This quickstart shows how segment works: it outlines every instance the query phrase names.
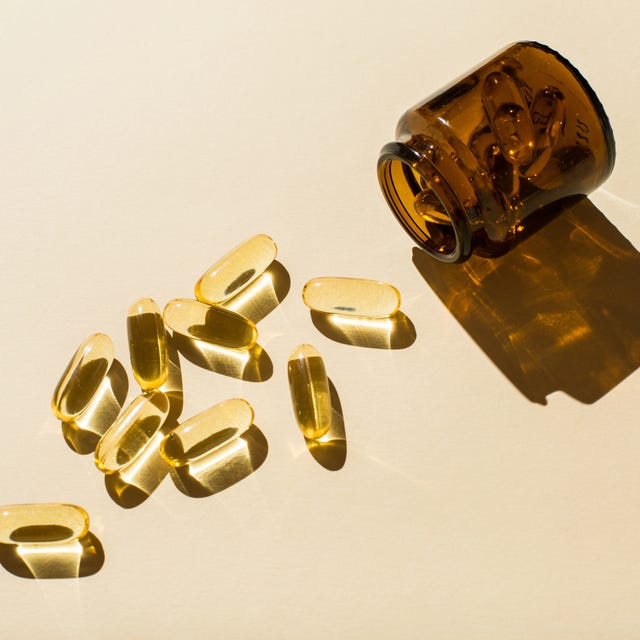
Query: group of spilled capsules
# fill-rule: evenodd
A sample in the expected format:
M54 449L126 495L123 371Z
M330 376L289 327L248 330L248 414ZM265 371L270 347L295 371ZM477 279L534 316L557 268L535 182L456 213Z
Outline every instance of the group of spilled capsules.
M96 467L108 476L117 477L121 487L127 483L127 469L134 469L157 486L168 468L180 488L180 478L197 475L211 459L216 461L215 470L225 455L253 425L254 413L250 403L240 398L225 400L180 423L174 418L168 425L172 403L171 385L167 385L171 367L166 327L194 344L205 343L221 350L251 350L257 342L258 332L254 321L225 306L266 271L276 258L277 246L269 236L260 233L239 245L205 272L195 285L195 299L175 299L166 305L162 314L151 298L139 299L129 310L127 321L131 368L142 392L124 410L113 394L113 381L108 379L115 361L113 340L102 333L93 334L80 345L62 375L52 397L52 410L64 426L79 424L98 439L93 454ZM83 540L89 529L89 517L83 509L74 505L46 503L30 505L14 505L0 509L0 545L46 546L50 554ZM308 281L302 292L303 302L316 313L367 318L385 318L397 313L400 305L400 294L396 288L386 283L355 278L318 278ZM293 350L288 361L288 376L294 414L300 430L308 440L318 440L330 431L332 424L332 406L329 382L322 358L313 345L301 344ZM116 410L98 410L106 388L110 390L111 405L116 404ZM32 577L62 577L47 575L30 566ZM109 425L92 418L109 414ZM154 454L160 460L161 468L152 464Z

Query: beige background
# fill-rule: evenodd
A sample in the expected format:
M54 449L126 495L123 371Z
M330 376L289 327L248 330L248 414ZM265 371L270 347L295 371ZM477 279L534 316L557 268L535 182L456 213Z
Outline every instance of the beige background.
M613 176L591 199L636 247L640 247L638 21L636 2L421 2L0 2L0 268L2 273L0 503L65 500L85 506L107 553L103 570L87 579L44 583L19 579L0 569L2 637L13 638L252 638L640 639L640 424L640 374L636 372L591 406L559 393L549 396L547 406L531 403L506 379L434 295L411 263L412 245L388 211L374 176L377 156L403 110L511 41L535 38L563 52L586 75L607 108L616 136L619 156ZM71 453L49 408L50 394L72 351L87 334L102 330L114 338L120 359L128 365L124 316L131 301L149 295L160 303L189 294L199 274L235 244L259 231L272 235L291 278L291 294L259 327L261 343L274 361L274 376L260 385L219 376L183 362L186 417L232 395L248 398L271 448L265 463L253 476L215 496L199 500L184 497L167 478L147 502L127 512L111 501L90 458ZM417 340L409 349L392 351L355 348L331 341L316 331L300 298L301 287L310 277L337 274L391 280L403 292L403 310L416 326ZM312 460L292 420L285 370L287 354L301 341L320 348L343 405L348 445L344 469L331 473Z

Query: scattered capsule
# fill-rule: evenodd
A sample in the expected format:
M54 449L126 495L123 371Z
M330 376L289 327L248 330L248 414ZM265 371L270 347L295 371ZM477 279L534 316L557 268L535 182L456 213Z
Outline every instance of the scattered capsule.
M134 376L144 392L160 388L168 378L168 361L166 332L160 311L155 301L150 298L142 298L132 305L128 313L127 323L130 357Z
M500 149L511 164L518 165L529 164L533 159L533 153L535 142L535 135L528 107L516 83L510 76L503 72L494 72L489 74L485 80L482 91L482 103L490 125Z
M338 277L324 277L313 279L307 282L303 289L302 295L304 303L314 311L375 318L387 317L395 313L400 305L400 293L396 288L389 284L383 282L365 279Z
M104 334L98 333L90 336L80 345L60 378L52 397L52 409L57 418L65 422L73 420L88 406L108 372L113 361L114 355L114 346L110 338Z
M253 423L254 413L250 404L243 399L235 398L220 403L185 421L165 436L160 451L163 458L168 464L174 467L182 467L201 459L235 440L248 430Z
M292 402L295 415L299 427L305 437L309 439L316 439L321 437L329 431L332 423L332 411L329 384L323 360L318 351L312 346L308 344L301 344L291 354L288 361L288 376Z
M189 338L205 341L225 348L242 349L249 349L256 344L258 332L254 323L233 311L221 307L213 306L194 300L186 299L176 299L167 304L163 313L164 320L171 329Z
M235 248L212 266L209 270L204 273L195 285L195 296L199 301L214 305L223 302L233 296L262 274L273 261L277 254L277 248L275 243L268 235L260 234L254 236Z
M164 423L169 411L170 405L167 397L162 391L154 391L141 395L133 400L99 441L94 454L94 462L99 469L106 473L117 471L140 455L148 444L152 441Z
M0 507L0 544L20 544L59 543L68 542L82 537L89 531L89 516L84 509L76 505L57 503L36 503L34 504L19 504Z

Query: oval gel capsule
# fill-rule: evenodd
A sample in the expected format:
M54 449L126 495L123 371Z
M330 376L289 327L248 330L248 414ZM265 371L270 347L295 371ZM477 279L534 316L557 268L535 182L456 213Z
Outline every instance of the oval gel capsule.
M254 323L240 315L225 308L209 305L195 300L183 299L176 299L167 304L163 313L164 320L171 329L189 338L205 341L222 347L236 349L249 349L256 344L258 332Z
M160 388L168 378L168 362L166 332L160 311L155 301L150 298L142 298L133 304L129 309L127 321L128 337L131 363L134 376L144 392Z
M329 384L323 360L318 351L312 346L308 344L301 344L291 354L288 361L288 376L292 402L295 416L299 427L305 437L309 439L316 439L321 437L329 431L332 423L332 411Z
M57 418L63 421L70 421L77 417L90 403L109 370L114 359L114 344L106 334L97 333L90 336L80 345L67 366L58 383L52 397L52 409Z
M216 405L185 421L166 435L161 446L161 454L164 460L173 467L182 467L202 458L235 440L248 430L253 423L254 415L252 407L246 400L237 398L227 400Z
M154 438L164 423L169 411L170 405L167 397L162 391L153 391L142 395L133 400L99 441L94 454L94 461L98 469L106 473L117 471L137 457Z
M275 243L268 235L260 234L251 238L235 248L212 266L198 281L195 286L195 295L198 300L213 305L221 303L233 296L248 285L265 271L277 255L277 248Z
M82 537L89 531L89 517L86 511L80 507L75 505L59 503L36 503L9 505L0 507L0 544L18 544L59 543L68 542Z
M303 289L302 295L304 303L313 310L325 313L333 313L345 315L378 318L388 317L396 312L400 305L400 293L396 288L389 284L377 281L357 278L333 277L314 278L307 282Z

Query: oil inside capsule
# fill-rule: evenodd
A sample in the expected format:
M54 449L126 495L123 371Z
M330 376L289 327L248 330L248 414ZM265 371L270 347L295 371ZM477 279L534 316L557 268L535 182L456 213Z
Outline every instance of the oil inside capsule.
M195 286L195 296L199 301L214 305L221 303L233 296L262 274L273 261L277 254L277 248L275 243L268 235L260 234L254 236L235 248L216 263L202 275Z
M148 391L160 388L166 380L168 375L168 362L166 332L160 311L156 303L150 298L142 298L133 304L129 310L127 321L128 337L131 363L134 376L143 391Z
M79 415L90 403L108 372L114 357L114 346L110 338L104 334L98 333L90 336L80 345L67 366L58 383L52 397L52 409L57 418L63 421L70 421Z
M102 471L106 473L117 471L132 461L142 453L152 441L161 436L160 429L163 425L168 414L170 406L167 396L162 392L156 390L139 396L134 399L100 440L96 448L94 459L96 466Z
M80 507L75 505L58 503L37 503L33 504L21 504L4 506L0 507L0 544L39 544L68 542L84 536L89 530L89 517L86 511Z
M211 453L224 447L238 438L249 429L253 422L254 414L252 407L246 400L235 398L222 402L187 420L171 431L165 438L161 447L161 454L167 463L174 467L181 467L202 459Z
M303 289L302 295L304 303L313 310L318 312L375 318L387 317L395 313L400 305L400 295L398 290L390 284L372 280L355 278L335 277L323 277L313 279L307 282Z
M312 345L302 344L295 349L291 354L288 361L288 376L293 408L298 425L304 436L309 439L318 439L327 433L331 427L332 421L332 411L329 384L323 360L319 353Z
M184 299L176 299L167 304L163 313L164 320L171 329L191 339L197 339L223 347L235 349L249 349L256 344L258 333L255 324L237 313L221 307L213 306L194 300Z

